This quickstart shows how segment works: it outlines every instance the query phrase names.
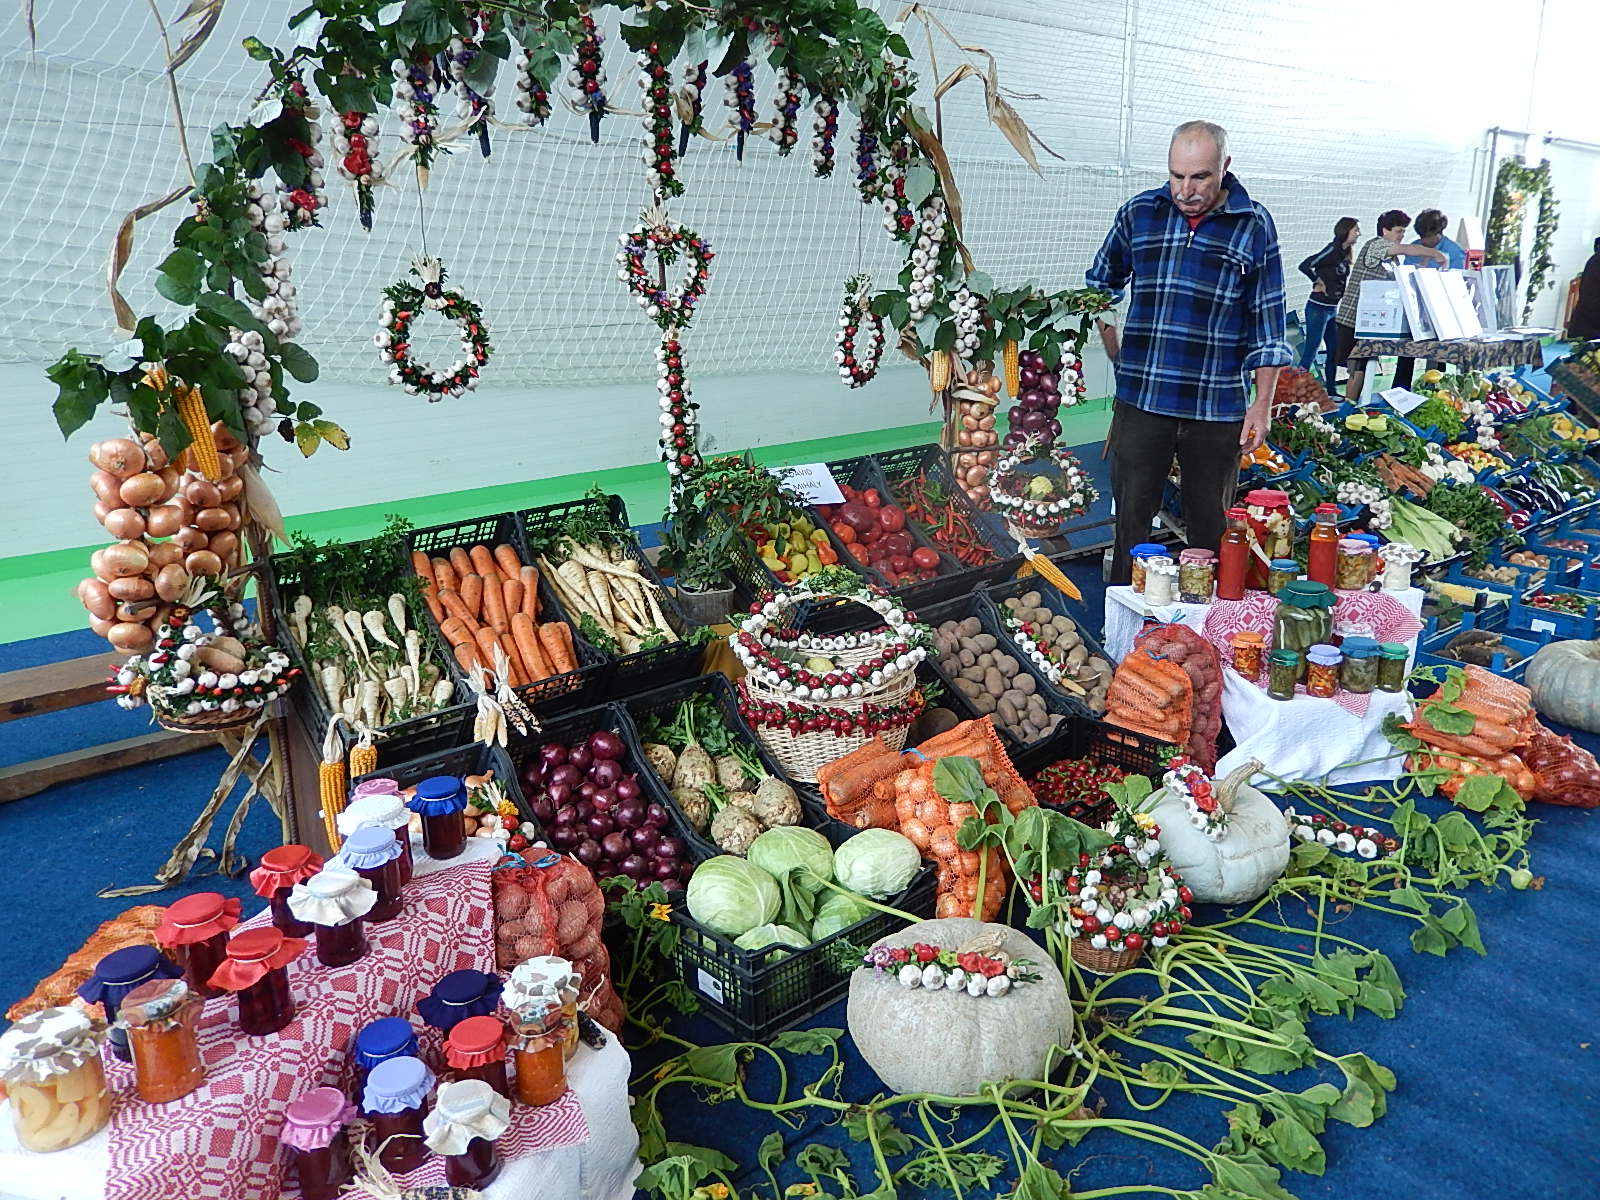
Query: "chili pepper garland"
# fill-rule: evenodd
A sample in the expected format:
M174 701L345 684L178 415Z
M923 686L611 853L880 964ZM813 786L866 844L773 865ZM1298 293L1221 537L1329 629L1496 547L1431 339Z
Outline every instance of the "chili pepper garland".
M395 100L395 111L403 123L401 134L403 140L414 147L418 168L425 170L432 164L437 131L438 111L435 101L430 63L410 63L398 58L391 62L391 72L394 77L391 91Z
M835 165L835 144L838 128L839 105L836 96L829 90L825 89L814 105L815 116L812 141L814 174L816 178L826 178L832 175Z
M725 106L733 110L733 117L736 134L736 158L742 162L747 135L751 132L756 122L752 67L748 60L740 60L732 69L727 81L724 102Z
M652 42L637 55L640 71L639 83L645 94L645 111L643 122L645 128L644 155L647 177L657 198L683 194L684 186L675 173L673 146L670 68L657 43Z
M414 260L412 273L424 281L422 290L403 280L386 288L380 329L374 337L381 361L391 365L387 382L404 386L409 394L427 394L430 404L448 395L457 396L477 387L479 372L493 350L478 306L458 291L443 289L446 274L442 263L435 257L423 255ZM413 320L424 310L436 311L459 326L463 356L442 372L412 358L410 352L410 331Z
M800 91L802 84L800 75L791 68L781 68L777 75L775 99L775 116L767 136L777 145L779 157L787 157L797 144L798 134L797 128L798 114L801 101Z
M374 152L379 126L375 115L352 110L340 114L339 123L333 138L333 147L338 156L337 168L340 174L355 185L360 223L369 233L372 229L375 206L373 186L384 179L382 163Z
M678 103L680 122L678 145L678 154L681 159L686 153L691 136L703 132L703 115L704 95L707 84L708 61L702 61L685 68L684 79L678 91Z
M842 381L850 388L861 387L875 378L885 345L881 317L871 312L869 307L870 277L862 273L845 284L845 298L839 314L836 359ZM869 335L862 339L864 331Z
M602 62L604 36L596 27L593 17L585 12L579 17L584 33L576 48L574 64L568 76L569 85L576 91L574 106L577 111L587 113L592 143L598 144L601 123L607 111L607 100L604 88L607 78Z
M515 89L518 94L516 108L526 116L528 125L533 128L543 125L549 118L553 110L547 82L536 77L532 69L534 50L524 48L517 57L515 69Z

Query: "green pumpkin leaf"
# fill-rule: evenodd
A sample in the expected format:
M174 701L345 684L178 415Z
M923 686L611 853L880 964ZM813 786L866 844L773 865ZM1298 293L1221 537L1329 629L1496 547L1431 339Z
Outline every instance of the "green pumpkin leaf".
M278 354L284 369L296 380L303 383L315 382L319 375L319 366L315 358L301 347L291 342L283 341L278 344Z
M836 1047L845 1030L835 1027L818 1027L808 1029L784 1031L776 1036L772 1043L773 1048L803 1055L825 1054Z
M1477 719L1472 712L1444 702L1432 702L1420 708L1416 720L1442 734L1456 736L1468 736L1476 729Z

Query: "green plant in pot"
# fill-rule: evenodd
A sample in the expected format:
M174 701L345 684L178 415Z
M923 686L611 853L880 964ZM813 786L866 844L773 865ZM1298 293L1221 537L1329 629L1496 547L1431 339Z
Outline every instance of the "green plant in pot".
M668 524L663 529L662 548L658 563L661 574L673 576L680 605L687 616L698 625L716 624L727 618L734 592L733 571L736 562L733 550L734 529L725 522L715 520L703 509L684 506L667 515Z

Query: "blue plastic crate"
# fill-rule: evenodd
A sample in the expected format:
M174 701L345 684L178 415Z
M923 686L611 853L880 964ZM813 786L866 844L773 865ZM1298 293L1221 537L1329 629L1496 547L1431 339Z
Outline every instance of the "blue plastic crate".
M1507 624L1510 609L1498 605L1481 613L1466 613L1460 627L1440 628L1436 621L1430 621L1421 638L1415 665L1460 665L1463 660L1447 655L1445 651L1452 640L1473 629L1478 629L1497 634L1502 645L1521 656L1515 663L1508 662L1503 654L1495 653L1486 669L1501 677L1520 681L1533 654L1557 637L1549 630L1533 630Z
M1547 629L1562 638L1594 639L1600 626L1600 593L1558 586L1537 589L1546 592L1580 596L1588 602L1584 614L1578 614L1544 608L1520 597L1512 597L1508 621L1511 626L1541 632Z

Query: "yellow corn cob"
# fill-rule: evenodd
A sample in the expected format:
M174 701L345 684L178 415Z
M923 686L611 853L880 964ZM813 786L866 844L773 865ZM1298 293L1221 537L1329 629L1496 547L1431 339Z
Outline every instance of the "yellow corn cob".
M222 478L221 460L212 433L200 388L176 384L173 393L178 413L191 435L190 457L206 480L215 481Z
M951 371L950 357L947 352L935 349L930 352L929 365L930 382L932 389L935 393L942 393L949 386Z
M1020 354L1019 345L1016 339L1006 339L1003 350L1003 360L1006 392L1013 397L1020 395Z
M358 742L349 752L349 775L352 780L376 771L378 767L378 757L375 745L369 742L365 743Z
M319 793L326 836L331 850L338 851L342 843L337 824L337 817L346 807L347 795L345 767L342 762L324 762L319 765Z

